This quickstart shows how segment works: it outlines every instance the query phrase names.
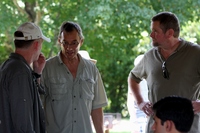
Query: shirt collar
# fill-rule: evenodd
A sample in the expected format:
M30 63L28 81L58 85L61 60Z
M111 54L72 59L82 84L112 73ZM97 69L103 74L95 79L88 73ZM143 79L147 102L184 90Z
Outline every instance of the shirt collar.
M181 50L185 45L185 41L181 38L180 39L180 43L176 50L173 52L177 52ZM159 47L155 47L156 50L159 51L160 51L160 48Z
M85 67L84 63L85 64L82 56L78 53L78 58L79 56L80 61L79 65L84 65ZM61 52L62 51L58 52L58 59L60 64L64 64L61 57Z

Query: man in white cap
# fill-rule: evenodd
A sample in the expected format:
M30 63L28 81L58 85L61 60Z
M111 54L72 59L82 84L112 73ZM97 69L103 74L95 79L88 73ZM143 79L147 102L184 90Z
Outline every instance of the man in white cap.
M50 42L50 39L44 36L41 30L38 26L30 22L28 22L21 25L16 31L14 35L15 52L10 54L9 58L0 66L0 133L15 133L19 132L34 133L46 133L45 126L45 120L43 108L42 104L40 99L39 92L42 93L42 88L37 81L38 81L40 77L45 64L45 57L41 53L42 44L43 40ZM33 70L29 65L33 64Z

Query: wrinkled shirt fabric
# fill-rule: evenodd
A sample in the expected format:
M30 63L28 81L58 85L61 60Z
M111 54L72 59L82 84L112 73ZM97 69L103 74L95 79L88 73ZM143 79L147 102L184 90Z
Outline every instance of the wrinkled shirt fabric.
M140 82L143 78L146 79L148 87L148 97L151 103L153 104L162 98L171 95L176 95L187 98L194 101L199 98L200 86L200 46L186 41L181 38L181 43L175 52L166 60L162 56L159 51L158 47L155 47L148 51L144 56L144 57L137 66L132 69L129 76L137 82ZM198 133L200 130L200 113L194 115L195 116L193 124L191 129L189 133ZM166 64L166 67L169 73L169 80L163 77L162 65L165 60ZM148 124L146 133L154 133L151 129L153 122L154 124L153 116L150 116Z
M0 133L45 133L45 117L43 107L38 90L37 89L36 83L34 82L34 78L35 78L32 74L32 70L25 60L21 55L15 53L11 53L8 60L7 60L1 65L0 70Z
M103 107L107 105L107 97L104 88L102 80L98 70L94 63L88 60L83 58L79 55L80 62L78 68L76 78L74 78L70 72L67 67L62 61L59 53L57 56L51 58L51 59L47 60L46 65L43 71L42 78L42 82L46 90L46 94L43 100L45 108L47 124L47 129L48 133L93 133L92 129L90 116L92 110Z

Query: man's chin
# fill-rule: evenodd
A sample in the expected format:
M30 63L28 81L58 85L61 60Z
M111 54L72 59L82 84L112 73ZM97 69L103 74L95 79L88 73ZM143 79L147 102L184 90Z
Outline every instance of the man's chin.
M157 43L153 42L150 44L154 47L158 47L160 45Z

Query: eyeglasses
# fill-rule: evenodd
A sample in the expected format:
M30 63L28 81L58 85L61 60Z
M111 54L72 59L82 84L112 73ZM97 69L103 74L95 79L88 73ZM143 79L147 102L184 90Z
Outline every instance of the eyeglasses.
M165 79L169 79L169 73L166 67L166 62L164 61L162 65L163 76Z
M63 44L64 47L68 47L67 46L75 48L76 47L80 44L79 43L78 41L74 41L70 44L67 42L64 41L60 43Z

